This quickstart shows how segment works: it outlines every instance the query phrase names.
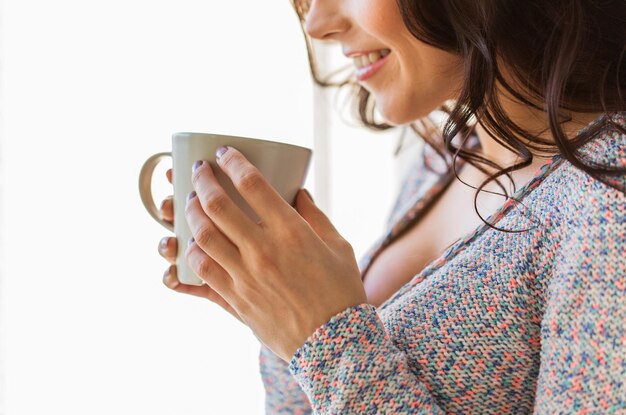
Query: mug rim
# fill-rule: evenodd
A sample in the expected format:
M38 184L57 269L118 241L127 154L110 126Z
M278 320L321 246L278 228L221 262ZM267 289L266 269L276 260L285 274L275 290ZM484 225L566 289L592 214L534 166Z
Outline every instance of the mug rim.
M188 138L192 135L204 136L221 137L237 139L243 139L255 141L262 143L269 144L276 144L280 145L287 146L312 152L312 149L305 147L289 143L259 138L255 138L243 136L237 136L224 134L212 133L191 132L187 131L181 132L176 132L172 134L172 140L177 136L184 138Z

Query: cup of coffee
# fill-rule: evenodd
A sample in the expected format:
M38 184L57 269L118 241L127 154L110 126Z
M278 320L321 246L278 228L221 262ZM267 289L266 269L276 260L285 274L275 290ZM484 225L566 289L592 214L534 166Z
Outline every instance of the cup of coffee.
M139 191L141 199L147 211L156 221L175 234L178 244L178 251L176 262L178 279L181 283L193 285L202 285L203 281L188 267L184 257L187 242L192 236L185 217L185 209L187 196L193 189L191 178L193 164L198 160L204 160L209 162L218 181L228 195L256 224L260 219L238 192L228 177L215 162L215 153L220 146L229 146L238 150L253 164L284 199L293 207L297 193L304 183L312 154L311 149L289 144L265 140L226 135L186 132L179 132L172 135L172 151L154 154L145 161L139 176ZM152 195L151 184L155 167L165 158L172 158L172 170L174 222L173 226L161 218Z

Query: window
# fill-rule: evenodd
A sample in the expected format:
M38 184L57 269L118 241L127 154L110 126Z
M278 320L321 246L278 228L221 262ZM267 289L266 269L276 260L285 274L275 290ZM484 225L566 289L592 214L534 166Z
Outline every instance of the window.
M286 2L239 1L235 2L119 0L89 1L4 0L2 4L0 79L1 256L0 305L0 414L152 414L263 413L263 390L257 367L258 343L248 330L210 302L170 292L159 281L167 263L157 255L158 240L168 234L145 213L137 192L137 177L142 163L150 154L170 149L170 134L176 131L218 132L278 140L313 147L313 92L304 45L295 16ZM329 158L315 165L326 172L310 171L308 184L359 256L381 232L390 197L392 140L341 125L320 94L315 108L319 117L317 145L327 144ZM162 167L153 189L158 201L170 192ZM330 185L315 189L316 178Z

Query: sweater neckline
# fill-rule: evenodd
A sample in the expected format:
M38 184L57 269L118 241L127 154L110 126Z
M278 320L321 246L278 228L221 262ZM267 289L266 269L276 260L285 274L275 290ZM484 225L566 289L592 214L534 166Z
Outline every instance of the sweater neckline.
M420 273L416 275L381 306L381 310L391 303L414 285L424 280L444 266L460 253L464 247L480 236L486 231L491 228L488 224L483 223L474 230L470 232L455 242L439 257L426 266ZM515 207L522 199L530 194L535 189L557 168L562 164L565 159L559 153L548 159L537 171L533 178L529 181L512 196L499 208L491 215L485 221L495 225ZM578 131L577 135L581 134L603 121L606 116L610 120L623 126L626 118L624 113L611 114L603 114Z
M381 310L394 301L406 291L419 282L423 281L438 270L442 268L461 252L465 246L469 244L490 228L486 223L483 223L460 239L454 243L439 257L426 266L420 273L416 275L381 306ZM521 188L499 208L485 220L489 223L496 224L508 213L525 197L541 184L548 175L561 165L564 160L561 155L554 155L540 167L534 177Z

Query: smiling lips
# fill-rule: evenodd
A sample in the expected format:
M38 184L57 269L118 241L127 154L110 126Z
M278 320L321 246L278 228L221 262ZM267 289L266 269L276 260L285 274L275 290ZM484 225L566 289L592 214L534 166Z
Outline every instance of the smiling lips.
M356 76L359 81L363 81L374 75L385 63L391 51L387 49L380 50L367 53L356 54L351 56L357 69Z

